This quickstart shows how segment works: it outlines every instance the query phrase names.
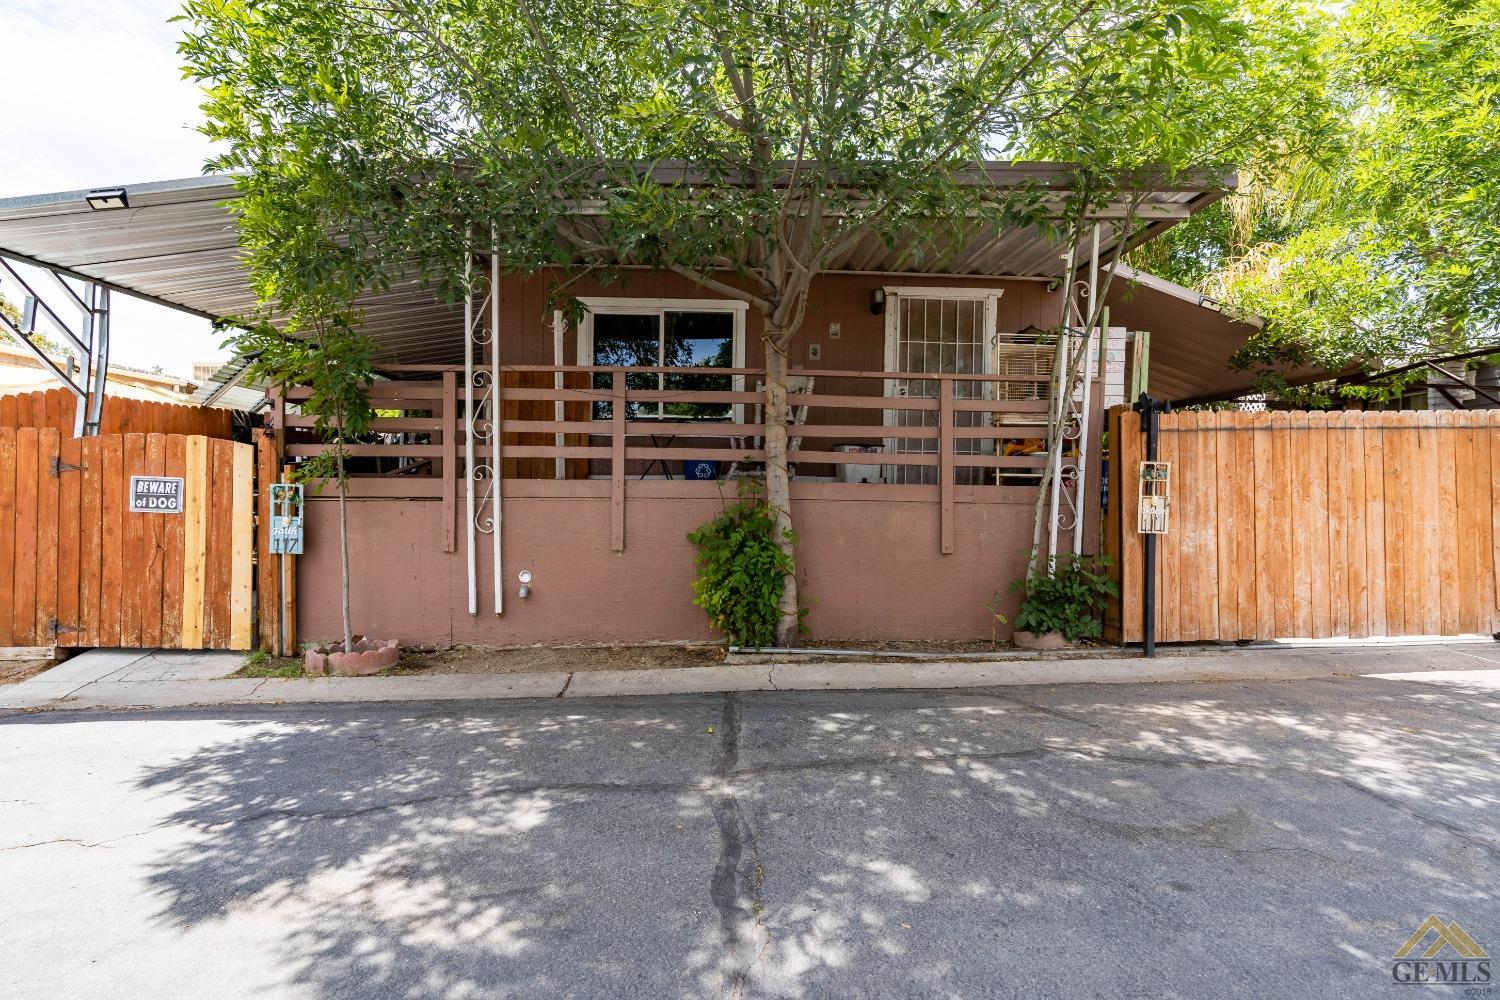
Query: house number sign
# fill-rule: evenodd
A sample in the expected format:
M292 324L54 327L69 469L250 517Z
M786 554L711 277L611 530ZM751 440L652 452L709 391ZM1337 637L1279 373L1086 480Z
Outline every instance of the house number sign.
M1171 463L1143 461L1140 467L1139 534L1164 534L1168 532L1168 514L1170 502L1170 479Z
M270 553L300 555L303 551L304 520L303 515L303 487L299 484L270 484L270 500L271 516L269 530Z
M175 477L130 476L131 511L138 512L176 514L182 513L184 479Z

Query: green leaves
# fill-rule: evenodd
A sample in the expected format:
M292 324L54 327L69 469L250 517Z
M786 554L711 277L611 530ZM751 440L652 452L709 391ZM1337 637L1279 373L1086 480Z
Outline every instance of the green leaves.
M262 320L244 320L235 334L221 345L253 360L247 373L252 381L266 380L276 386L301 386L310 389L309 397L300 404L302 411L315 416L315 429L332 447L300 469L304 481L334 480L342 487L345 441L367 434L375 414L369 402L368 387L374 379L371 356L375 344L355 328L347 316L337 314L312 320L310 329L282 330Z
M1500 323L1500 76L1500 0L1357 0L1329 11L1287 11L1284 17L1311 35L1299 58L1306 69L1286 91L1286 104L1293 112L1279 142L1248 163L1240 195L1173 232L1139 264L1203 289L1236 309L1268 320L1237 361L1250 369L1286 362L1338 369L1357 363L1374 369L1405 358L1472 349L1493 342Z
M1250 34L1234 0L979 0L808 0L770 5L644 0L609 5L587 0L388 0L370 4L330 4L320 0L187 0L181 55L205 92L205 131L226 149L210 166L242 172L241 231L258 295L284 317L345 307L365 289L410 278L431 282L452 298L461 293L464 223L478 222L482 249L489 222L507 269L528 273L559 264L607 273L626 261L694 272L733 267L784 328L816 271L865 230L924 263L979 227L1018 213L1029 193L960 183L958 174L982 158L1044 155L1081 163L1097 188L1117 183L1115 168L1160 163L1170 171L1232 159L1236 150L1274 118L1272 103L1235 100L1247 62L1237 56ZM642 183L653 164L683 169L677 181ZM583 209L588 223L558 226Z
M1012 582L1011 590L1022 595L1021 607L1013 623L1016 629L1041 634L1058 631L1069 642L1098 637L1102 631L1101 613L1108 599L1119 596L1119 587L1103 571L1110 563L1107 557L1092 558L1061 555L1051 570L1042 569L1027 578ZM999 603L996 599L990 605L992 612Z
M737 646L774 647L781 616L778 606L788 574L794 570L791 558L776 541L774 519L765 500L752 494L727 507L720 515L687 537L698 549L694 604L706 610L711 628L723 633ZM788 532L787 542L793 546L797 539Z

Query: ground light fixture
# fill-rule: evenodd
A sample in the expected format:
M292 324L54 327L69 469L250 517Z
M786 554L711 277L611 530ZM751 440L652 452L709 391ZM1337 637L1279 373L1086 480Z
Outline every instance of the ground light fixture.
M519 572L518 577L520 584L518 596L523 599L528 597L530 592L530 587L533 577L532 572L528 569L524 569Z
M126 189L122 187L91 190L84 197L91 210L99 211L128 208L128 197Z

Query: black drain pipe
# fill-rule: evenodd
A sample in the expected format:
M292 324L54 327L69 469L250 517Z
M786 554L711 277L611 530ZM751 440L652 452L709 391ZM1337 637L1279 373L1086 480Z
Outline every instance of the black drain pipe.
M1157 534L1148 533L1143 536L1143 582L1142 608L1143 652L1146 658L1155 658L1156 602L1156 578ZM1142 392L1134 408L1142 414L1142 427L1145 437L1145 461L1154 462L1158 460L1158 414L1164 411L1170 411L1170 404L1153 398Z

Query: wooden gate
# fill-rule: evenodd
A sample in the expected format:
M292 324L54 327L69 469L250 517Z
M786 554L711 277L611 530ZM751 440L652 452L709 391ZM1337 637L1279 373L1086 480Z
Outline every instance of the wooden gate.
M1187 412L1160 416L1159 459L1172 464L1169 530L1159 541L1156 638L1159 642L1493 633L1500 624L1497 596L1500 555L1500 411ZM1138 470L1145 451L1139 413L1115 410L1111 415L1111 446L1118 459L1105 550L1115 556L1123 598L1110 610L1110 632L1127 642L1142 641L1141 535L1137 532Z
M252 646L253 494L253 446L200 436L152 433L116 434L65 440L56 428L0 428L0 646L39 646L248 649ZM132 476L182 479L180 512L135 510L131 489Z

